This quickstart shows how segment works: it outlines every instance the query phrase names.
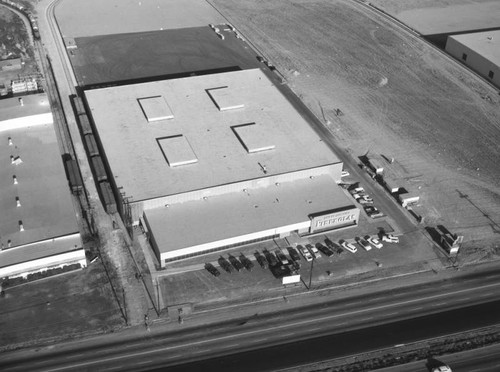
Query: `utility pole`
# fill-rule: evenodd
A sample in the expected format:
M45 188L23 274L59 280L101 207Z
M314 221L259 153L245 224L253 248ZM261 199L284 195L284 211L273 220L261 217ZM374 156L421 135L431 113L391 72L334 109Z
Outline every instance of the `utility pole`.
M315 260L315 258L313 255L313 260L311 262L310 274L308 290L310 290L311 289L312 281L313 268Z

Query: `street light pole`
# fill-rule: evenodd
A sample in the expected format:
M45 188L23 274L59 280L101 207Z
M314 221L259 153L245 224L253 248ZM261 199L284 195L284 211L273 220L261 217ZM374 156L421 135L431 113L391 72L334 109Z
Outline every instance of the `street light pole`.
M312 281L313 267L315 259L314 255L313 258L313 260L311 262L310 274L308 290L312 289L311 288Z

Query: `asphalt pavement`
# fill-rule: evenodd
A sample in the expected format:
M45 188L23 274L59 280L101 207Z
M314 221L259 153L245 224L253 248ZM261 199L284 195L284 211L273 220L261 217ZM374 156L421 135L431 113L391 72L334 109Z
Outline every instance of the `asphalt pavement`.
M276 367L287 367L291 363L305 363L413 341L452 332L482 327L497 322L500 311L500 273L492 270L484 275L477 274L465 275L459 279L421 285L406 289L391 290L341 299L332 298L320 305L316 303L306 306L262 314L256 313L240 318L224 320L208 324L200 316L190 328L174 327L156 328L150 332L145 331L139 336L120 339L118 334L112 341L104 336L98 339L77 342L31 352L7 353L0 356L1 371L59 371L88 370L111 371L140 370L179 364L217 357L226 354L238 354L236 360L249 356L274 350L277 356L274 360L268 353L264 360L270 357ZM388 328L380 328L384 324L397 322ZM281 353L290 353L292 357L285 359ZM429 316L419 323L415 318ZM471 309L471 304L485 304ZM323 348L319 347L318 343L332 346ZM352 336L350 343L345 341L348 335ZM301 348L309 351L302 355ZM261 349L260 352L250 350Z

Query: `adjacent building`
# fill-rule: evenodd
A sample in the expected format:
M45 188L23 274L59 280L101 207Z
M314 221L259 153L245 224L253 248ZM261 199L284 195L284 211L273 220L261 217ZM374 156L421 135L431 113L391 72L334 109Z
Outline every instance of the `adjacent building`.
M481 32L449 36L446 45L446 51L451 55L469 67L480 75L494 84L495 86L500 87L500 30L493 31Z
M86 267L86 259L69 190L53 124L52 115L47 97L43 93L17 98L0 100L0 278L20 276L25 276L29 273L76 263Z
M91 90L84 93L99 148L122 215L126 212L136 224L141 223L148 232L151 244L162 266L171 261L271 238L287 236L292 233L309 234L358 224L359 211L335 181L340 181L342 164L299 112L259 68Z

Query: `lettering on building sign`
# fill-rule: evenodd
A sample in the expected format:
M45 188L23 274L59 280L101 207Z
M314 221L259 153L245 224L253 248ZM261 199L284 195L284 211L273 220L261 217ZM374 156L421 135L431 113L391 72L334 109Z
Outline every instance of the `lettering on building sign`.
M356 224L357 213L352 210L347 211L343 211L324 215L315 217L312 222L311 227L311 232L318 230L332 227L345 225L352 224Z

